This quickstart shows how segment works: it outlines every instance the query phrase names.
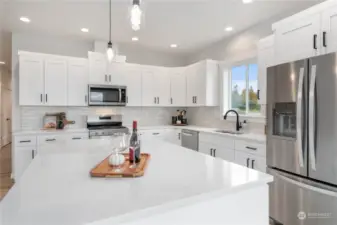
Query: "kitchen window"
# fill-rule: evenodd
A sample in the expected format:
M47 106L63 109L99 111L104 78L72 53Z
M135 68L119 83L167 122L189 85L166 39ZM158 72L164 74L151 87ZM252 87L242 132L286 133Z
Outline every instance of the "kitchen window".
M227 101L227 103L224 102L224 113L229 109L237 110L239 114L243 115L252 116L261 116L261 107L258 102L258 65L253 62L249 63L244 63L240 64L230 67L228 72L228 76L224 76L225 79L228 78L228 82L225 82L228 88L224 87L224 93L227 89L229 93L225 93L224 94L224 101Z

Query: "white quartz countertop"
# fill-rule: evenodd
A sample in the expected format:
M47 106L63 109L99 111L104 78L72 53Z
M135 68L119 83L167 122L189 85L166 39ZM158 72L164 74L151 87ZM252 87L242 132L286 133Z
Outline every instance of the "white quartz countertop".
M264 143L266 142L266 136L262 134L246 133L238 135L231 134L227 134L215 132L217 130L221 130L221 129L205 127L195 126L192 125L184 126L160 125L162 126L140 126L139 129L142 130L154 130L159 129L157 130L166 129L188 129L206 133L209 133L221 136L225 136L234 138L238 139L242 139L254 141ZM88 132L88 128L77 128L79 129L71 128L67 128L69 129L57 130L34 130L18 131L13 133L13 135L31 135L52 134L58 134L75 133ZM130 129L131 129L131 126L126 126Z
M272 176L229 162L158 140L143 140L142 145L142 151L151 154L151 160L144 176L139 178L91 178L88 173L94 166L105 158L110 152L110 142L106 140L84 140L61 145L47 145L40 149L38 154L23 175L0 203L1 225L71 225L90 224L109 219L109 224L114 224L134 219L140 216L148 216L182 206L193 204L248 189L263 185L273 180Z

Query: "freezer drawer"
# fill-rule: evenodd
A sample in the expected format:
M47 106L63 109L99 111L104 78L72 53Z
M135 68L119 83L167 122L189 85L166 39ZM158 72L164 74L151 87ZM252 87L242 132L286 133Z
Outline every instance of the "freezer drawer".
M268 168L267 172L274 176L274 183L269 184L270 202L270 216L278 222L285 225L333 225L337 224L337 188L333 188L329 186L320 184L306 179L274 170Z

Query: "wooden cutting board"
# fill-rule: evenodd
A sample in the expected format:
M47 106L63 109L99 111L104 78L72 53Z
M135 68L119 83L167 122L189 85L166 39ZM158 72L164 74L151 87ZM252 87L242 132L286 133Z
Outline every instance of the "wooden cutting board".
M92 169L90 172L91 177L98 177L111 178L132 177L139 177L144 175L145 171L146 168L150 158L150 154L145 153L141 153L141 159L139 163L137 164L136 168L130 168L131 164L130 163L128 154L123 154L125 158L125 160L124 164L119 167L121 169L119 173L115 171L116 167L114 167L109 164L109 160L108 160L110 155Z

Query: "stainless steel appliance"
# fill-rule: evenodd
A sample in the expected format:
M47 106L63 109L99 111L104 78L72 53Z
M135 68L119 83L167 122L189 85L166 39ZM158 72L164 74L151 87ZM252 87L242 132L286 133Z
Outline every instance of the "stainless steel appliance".
M125 86L100 85L89 85L89 95L88 93L89 99L89 106L125 106L127 102L127 87Z
M193 150L198 151L199 136L199 132L185 129L183 129L181 133L181 143L183 147L188 148Z
M277 221L285 225L332 225L337 224L337 54L333 53L317 57L284 64L269 68L267 72L267 158L268 172L274 176L274 181L270 186L270 216Z
M89 138L92 139L102 138L112 136L113 134L120 133L129 133L129 129L123 126L122 125L122 116L120 115L103 115L101 116L88 116L87 119L87 127L89 130Z

